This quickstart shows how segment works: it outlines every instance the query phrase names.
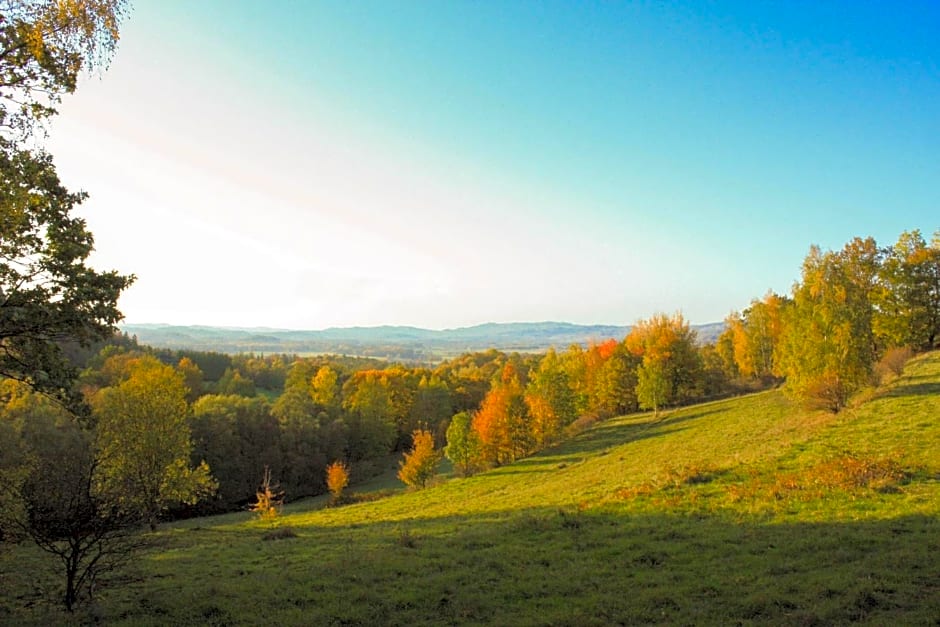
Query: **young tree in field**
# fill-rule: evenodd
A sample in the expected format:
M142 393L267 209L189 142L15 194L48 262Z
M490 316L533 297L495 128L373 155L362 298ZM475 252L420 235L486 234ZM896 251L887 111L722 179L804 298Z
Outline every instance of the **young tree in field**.
M419 429L413 432L413 445L410 451L404 453L404 459L400 464L400 469L397 476L408 486L419 489L424 488L435 475L441 456L439 451L435 450L433 434L429 430Z
M251 507L251 511L256 513L262 521L273 521L278 515L280 510L283 505L284 496L284 492L279 489L279 485L273 482L270 469L269 467L265 467L262 478L262 482L256 493L256 501Z
M194 468L189 465L192 446L185 386L180 373L152 358L145 358L140 360L128 379L114 387L102 389L96 396L93 403L98 423L96 443L100 462L99 475L100 489L127 511L139 512L154 529L159 515L169 505L179 503L192 504L215 490L216 485L205 462Z
M101 575L118 569L134 556L145 542L137 530L141 519L136 514L116 508L95 487L97 464L90 436L62 406L20 387L11 387L12 381L7 379L2 385L4 394L9 400L0 409L0 538L11 539L27 538L60 561L64 583L62 602L70 613L80 601L91 598Z
M331 496L332 503L339 503L343 496L344 491L349 482L349 477L348 468L344 462L339 461L335 461L326 468L326 484Z
M653 409L655 418L659 416L659 410L669 399L671 386L666 374L666 370L661 360L645 359L638 369L636 393L640 407L644 409Z
M460 412L452 417L446 433L447 445L444 451L448 459L453 463L455 468L460 475L465 477L474 473L481 465L482 446L477 433L472 426L473 417L469 412Z

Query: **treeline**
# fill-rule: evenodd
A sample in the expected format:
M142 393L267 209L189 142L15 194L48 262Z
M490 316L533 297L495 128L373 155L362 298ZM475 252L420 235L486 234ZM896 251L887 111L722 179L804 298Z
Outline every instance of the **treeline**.
M825 251L813 246L803 263L801 280L793 287L791 298L770 293L741 313L733 312L726 321L727 327L715 346L729 375L785 380L788 393L810 406L839 412L857 391L876 382L884 373L897 370L905 355L936 348L940 337L940 230L929 244L918 230L902 233L895 245L880 248L873 238L855 238L838 251Z
M168 422L175 431L174 450L182 452L190 481L203 471L198 503L192 498L167 499L163 506L150 503L150 515L212 512L246 507L252 500L266 468L291 500L326 492L326 466L338 460L349 465L354 483L387 468L390 456L408 450L416 429L427 429L462 474L508 463L542 449L601 418L647 409L651 411L783 383L794 397L837 412L856 390L872 382L880 360L897 359L897 351L932 349L940 336L940 247L937 236L929 245L916 230L902 235L896 245L880 249L872 239L856 239L834 253L812 248L791 297L770 293L727 318L725 331L714 344L702 345L682 315L657 315L637 323L626 338L538 354L508 354L495 350L467 354L432 367L412 367L371 359L334 356L246 355L149 349L122 335L93 354L82 355L83 370L76 383L99 437L122 413L101 399L124 397L124 420L134 404L142 406L138 434ZM5 419L7 439L29 440L30 411L49 417L50 405L22 385L8 381L0 397L0 415ZM155 404L155 398L172 399L169 405Z

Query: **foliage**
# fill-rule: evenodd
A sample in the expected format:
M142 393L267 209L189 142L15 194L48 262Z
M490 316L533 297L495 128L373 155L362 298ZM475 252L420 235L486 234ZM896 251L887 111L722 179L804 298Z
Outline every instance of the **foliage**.
M0 125L22 136L32 133L36 122L54 114L62 95L74 91L80 70L105 65L114 49L119 37L119 24L125 10L124 0L4 0L0 5L0 114Z
M532 438L527 426L527 408L522 387L515 366L511 363L506 363L499 377L493 384L473 418L473 428L480 440L482 459L486 464L499 465L511 462L526 455L532 449Z
M686 402L696 396L701 374L701 358L696 348L696 335L682 315L678 313L670 317L664 314L659 314L647 320L641 320L633 328L625 341L626 348L636 356L642 358L642 368L646 370L646 383L655 383L657 406ZM638 388L641 371L637 370ZM652 407L651 403L646 403L646 407Z
M345 489L348 485L349 481L349 474L347 465L343 462L339 461L335 461L326 467L326 484L334 503L341 501Z
M901 375L907 362L913 357L913 351L908 347L893 347L885 350L882 356L874 366L874 373L878 383L883 383L889 374L896 377Z
M940 339L940 230L935 233L932 241L929 245L918 230L902 233L895 245L886 249L879 274L879 285L873 297L876 306L873 322L874 332L883 344L890 347L909 346L922 350L928 350L934 347Z
M138 512L154 527L160 513L173 503L193 503L215 491L216 485L205 462L194 468L189 467L192 447L185 387L180 373L152 358L142 358L133 368L129 377L117 386L103 389L96 396L93 403L98 425L96 443L100 460L100 489L128 512Z
M576 393L572 388L568 374L554 350L550 350L543 358L538 368L532 375L526 390L525 399L528 409L530 429L535 448L542 448L554 442L559 436L564 428L577 418Z
M804 262L801 283L794 288L794 301L785 318L785 328L778 353L778 369L787 379L786 386L792 395L815 406L822 406L835 412L843 407L851 394L869 381L875 350L872 328L872 305L870 300L877 271L877 248L873 240L856 238L841 251L824 253L814 246Z
M68 192L60 183L49 157L22 151L11 151L0 146L0 266L0 375L26 382L39 390L66 395L75 372L64 360L60 343L66 339L85 344L109 337L121 315L117 308L117 297L134 279L111 272L98 272L85 264L93 246L93 239L83 219L71 214L85 196Z
M435 475L441 456L440 452L435 449L433 434L425 429L418 429L413 432L413 445L410 451L404 453L404 458L400 465L398 476L407 486L420 489L424 488Z
M417 491L401 491L348 508L322 508L324 498L287 505L278 522L295 530L297 538L283 542L260 542L265 533L246 512L168 524L156 534L161 544L138 561L137 574L148 582L116 587L99 600L100 619L114 625L207 623L348 624L528 624L536 614L544 624L932 624L940 609L934 583L940 573L933 551L940 525L937 446L940 424L932 418L940 413L940 354L913 358L903 377L888 384L882 395L842 416L801 410L776 390L676 409L660 421L647 414L618 417L520 463ZM12 624L64 624L68 618L33 602L32 590L49 584L31 547L17 546L0 551L0 615ZM647 484L655 489L623 500L618 494ZM259 595L279 602L258 604Z
M662 362L655 360L648 360L644 357L644 363L638 368L638 378L636 392L640 407L644 409L650 409L654 411L654 415L658 417L660 408L669 400L671 387Z

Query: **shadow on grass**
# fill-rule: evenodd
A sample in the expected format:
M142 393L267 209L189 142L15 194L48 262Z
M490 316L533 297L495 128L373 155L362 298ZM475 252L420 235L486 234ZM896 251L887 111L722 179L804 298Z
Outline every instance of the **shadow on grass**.
M933 382L929 383L906 383L898 385L890 390L886 396L890 397L923 396L934 395L940 395L940 383Z
M668 414L658 419L654 419L650 416L647 421L624 423L617 419L600 423L572 439L544 452L543 457L570 454L586 454L629 443L665 435L679 431L678 425L721 412L721 409L707 409L698 411L686 411L676 410L677 414Z
M283 543L263 542L248 533L222 557L211 557L219 545L213 542L178 557L166 573L149 575L172 579L159 591L145 583L127 586L124 606L100 609L108 616L132 623L172 623L210 614L221 618L216 624L270 622L281 624L562 624L566 625L659 624L839 624L862 621L872 624L931 624L940 613L940 564L933 557L940 548L940 521L931 516L916 516L865 522L771 524L713 516L623 514L612 510L577 511L554 508L531 508L500 516L460 516L301 529L303 537ZM12 597L4 602L11 618L23 611ZM256 598L276 598L278 603L256 604Z

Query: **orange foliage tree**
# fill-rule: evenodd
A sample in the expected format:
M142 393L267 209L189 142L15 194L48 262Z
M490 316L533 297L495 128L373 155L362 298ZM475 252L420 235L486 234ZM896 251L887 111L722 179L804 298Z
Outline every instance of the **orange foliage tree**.
M413 445L411 451L404 453L404 458L400 465L398 476L405 484L418 489L425 487L434 476L442 454L434 448L434 441L433 434L427 429L418 429L413 432Z
M483 459L488 463L498 465L511 462L529 453L532 448L532 437L528 423L528 414L523 390L513 363L507 363L504 367L499 379L495 382L487 394L473 420L473 427L480 439Z

